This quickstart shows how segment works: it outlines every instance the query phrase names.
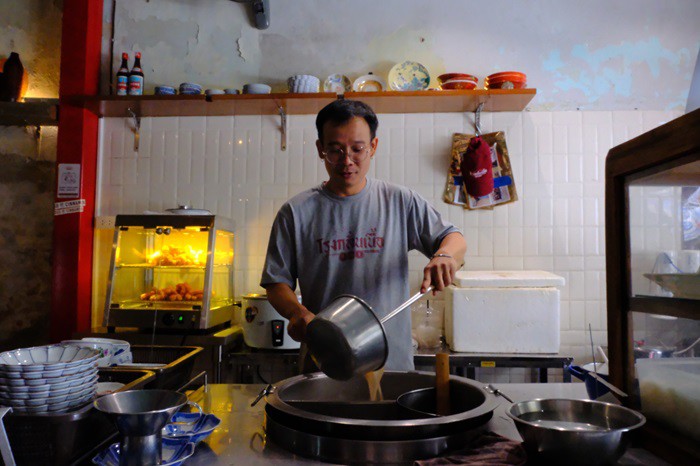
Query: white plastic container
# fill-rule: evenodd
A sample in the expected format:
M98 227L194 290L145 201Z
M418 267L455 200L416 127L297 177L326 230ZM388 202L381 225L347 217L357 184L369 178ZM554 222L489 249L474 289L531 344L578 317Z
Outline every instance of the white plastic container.
M445 339L452 351L461 352L496 353L558 353L560 342L560 288L566 283L563 277L544 271L458 271L453 285L447 288L445 299Z

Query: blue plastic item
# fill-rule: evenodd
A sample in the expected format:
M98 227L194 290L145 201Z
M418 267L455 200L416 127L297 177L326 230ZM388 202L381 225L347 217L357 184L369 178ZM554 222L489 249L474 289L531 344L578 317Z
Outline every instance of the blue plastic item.
M594 400L609 392L609 389L594 378L590 373L590 371L579 366L575 365L571 365L566 369L575 377L583 381L584 381L589 398ZM597 375L607 381L609 381L609 375L597 373L599 374Z

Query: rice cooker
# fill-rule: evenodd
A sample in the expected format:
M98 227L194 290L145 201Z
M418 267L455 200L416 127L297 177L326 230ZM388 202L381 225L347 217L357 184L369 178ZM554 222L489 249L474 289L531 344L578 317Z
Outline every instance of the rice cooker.
M242 325L244 340L246 345L253 348L286 350L300 348L300 343L292 339L287 333L288 320L279 314L268 301L266 294L251 293L242 297L241 302L240 315L238 321Z

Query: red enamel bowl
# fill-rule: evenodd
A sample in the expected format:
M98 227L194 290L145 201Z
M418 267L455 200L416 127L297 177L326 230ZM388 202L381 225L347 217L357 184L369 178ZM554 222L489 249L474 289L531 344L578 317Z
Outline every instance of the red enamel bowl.
M461 80L468 80L478 82L478 78L472 75L463 73L447 73L438 76L437 79L440 84L450 80L456 79Z
M503 72L495 73L490 75L485 79L492 80L504 78L510 81L516 80L519 81L526 81L526 75L523 73L515 71L507 71Z
M441 88L444 90L453 90L457 89L462 90L468 90L475 89L478 84L474 81L470 80L466 80L452 79L441 84Z

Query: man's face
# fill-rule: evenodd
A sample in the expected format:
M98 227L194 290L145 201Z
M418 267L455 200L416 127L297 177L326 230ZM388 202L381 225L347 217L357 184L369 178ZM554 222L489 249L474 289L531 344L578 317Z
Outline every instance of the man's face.
M316 142L319 156L324 162L327 171L330 177L326 187L336 194L342 196L347 196L359 193L364 187L366 183L366 176L369 170L378 142L378 138L371 139L369 124L362 118L355 117L344 124L336 125L332 122L326 122L323 127L323 139Z

